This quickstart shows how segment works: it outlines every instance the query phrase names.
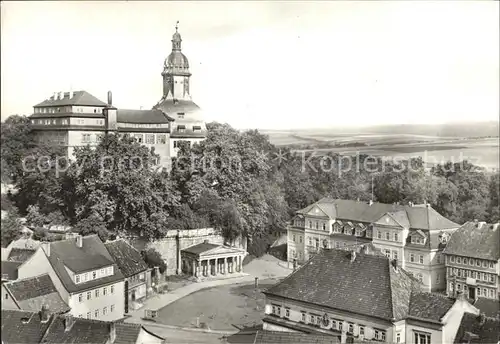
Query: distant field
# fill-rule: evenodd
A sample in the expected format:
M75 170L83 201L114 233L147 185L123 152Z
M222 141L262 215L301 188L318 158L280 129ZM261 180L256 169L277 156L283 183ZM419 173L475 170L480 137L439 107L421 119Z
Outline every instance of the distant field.
M448 161L458 162L466 159L480 166L499 169L499 144L498 137L492 138L474 138L446 137L426 135L404 134L398 133L394 134L350 133L340 133L322 129L311 132L303 131L298 132L286 131L263 132L269 136L271 142L278 146L290 146L297 152L309 152L314 151L318 156L330 152L347 155L366 154L377 156L397 157L401 159L420 156L428 163L444 163Z

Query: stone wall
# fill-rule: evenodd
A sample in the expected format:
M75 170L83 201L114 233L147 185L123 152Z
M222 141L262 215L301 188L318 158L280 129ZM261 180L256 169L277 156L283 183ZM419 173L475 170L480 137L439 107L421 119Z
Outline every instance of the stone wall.
M148 243L146 247L156 249L161 254L167 265L166 275L172 275L177 273L177 269L180 268L180 250L202 243L206 240L210 243L222 245L224 242L224 238L213 228L199 228L201 229L178 230L169 230L163 239Z

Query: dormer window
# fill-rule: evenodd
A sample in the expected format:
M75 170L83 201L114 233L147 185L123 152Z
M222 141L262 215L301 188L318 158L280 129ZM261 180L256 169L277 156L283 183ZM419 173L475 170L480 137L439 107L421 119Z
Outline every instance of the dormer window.
M177 128L177 132L184 133L185 131L185 126L183 125L178 125Z
M180 119L183 119L185 117L185 113L177 113L177 117Z
M193 131L196 132L200 132L201 130L201 126L193 126Z

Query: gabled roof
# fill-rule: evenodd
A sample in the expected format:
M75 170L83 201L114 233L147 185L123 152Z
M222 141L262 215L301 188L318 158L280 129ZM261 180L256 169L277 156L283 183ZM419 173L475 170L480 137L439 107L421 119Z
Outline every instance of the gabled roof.
M206 240L205 242L183 249L182 252L190 253L198 256L216 254L235 253L242 253L245 251L238 248L221 245L214 244L208 243Z
M166 124L173 120L175 120L162 112L162 111L154 109L152 110L137 110L121 109L117 109L117 121L120 123L126 123L149 124Z
M2 261L1 262L1 266L2 280L4 280L4 274L8 276L8 280L16 280L18 276L18 272L17 271L18 267L22 264L22 262Z
M412 292L410 300L410 304L409 315L416 318L429 320L437 322L440 322L441 318L449 311L456 301L456 299L450 298L444 295L436 293L420 292Z
M498 224L494 225L483 223L470 221L463 225L453 233L444 251L446 254L477 258L497 261L500 257L500 227Z
M6 283L4 285L20 308L23 310L36 312L40 310L44 304L47 306L51 312L58 313L63 313L70 310L69 306L63 301L61 297L48 274L44 274L39 276L27 278Z
M54 318L43 339L43 342L49 344L86 344L90 343L95 344L104 344L110 339L110 322L89 319L77 318L73 317L72 319L74 322L68 330L65 329L65 316L58 316Z
M499 317L500 319L500 301L496 299L491 299L485 298L479 297L474 304L474 308L475 307L480 310L480 312L485 314L488 317Z
M50 255L47 257L57 275L66 289L70 292L77 292L125 279L124 277L103 243L97 235L90 235L82 238L83 244L81 248L77 247L76 243L74 238L54 242L50 243ZM75 272L82 272L102 268L110 265L114 266L114 273L113 275L82 283L76 285L69 275L65 267L66 266Z
M8 261L23 262L24 262L36 252L36 249L20 248L12 248L10 252L8 257Z
M199 254L204 253L213 249L219 247L219 245L205 242L183 249L182 251L198 255Z
M133 344L137 343L138 338L141 331L143 331L152 336L156 337L161 340L165 339L149 331L140 324L124 323L116 323L116 338L113 344Z
M360 222L373 223L389 212L392 218L401 224L409 225L410 228L427 230L438 229L451 229L459 227L459 225L445 218L427 204L410 206L406 205L387 204L375 202L371 203L361 201L323 198L317 202L296 212L299 214L307 214L316 204L332 219L348 220Z
M107 106L107 104L86 91L75 91L72 98L69 99L70 93L65 91L63 99L58 99L58 94L55 100L53 96L34 106L35 107L65 106L71 105L88 106L97 106L101 107L103 106Z
M318 335L308 334L297 332L266 331L257 331L254 343L257 344L289 344L293 343L314 344L330 344L341 343L337 336L326 335Z
M42 323L39 313L19 310L8 310L2 309L1 314L1 339L3 344L36 343L40 343L50 323L50 319L47 323Z
M350 258L351 253L343 250L329 249L324 249L296 271L279 283L267 290L265 294L288 298L340 310L389 320L394 319L401 319L408 315L411 291L419 289L418 282L402 269L395 271L388 258L362 253L357 253L353 263Z
M455 343L463 343L465 340L470 339L469 343L476 343L489 344L498 343L500 340L500 331L497 330L500 328L500 319L486 317L482 319L485 322L481 322L481 317L474 314L465 313L463 317L455 338Z
M158 109L162 111L166 114L172 116L180 112L188 113L195 112L200 110L199 106L194 103L193 101L189 100L180 100L166 99L162 99L159 103L154 106L153 109Z
M122 239L117 240L105 243L105 245L109 253L125 277L130 277L138 273L146 271L148 268L148 266L143 259L139 251L138 251Z

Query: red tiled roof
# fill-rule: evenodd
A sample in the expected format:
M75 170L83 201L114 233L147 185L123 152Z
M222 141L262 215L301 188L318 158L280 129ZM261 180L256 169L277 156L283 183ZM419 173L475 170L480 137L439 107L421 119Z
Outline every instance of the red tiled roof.
M464 224L451 235L451 237L444 250L444 254L457 255L475 258L491 260L497 261L500 257L500 225L495 225L483 223L476 223L471 221Z

